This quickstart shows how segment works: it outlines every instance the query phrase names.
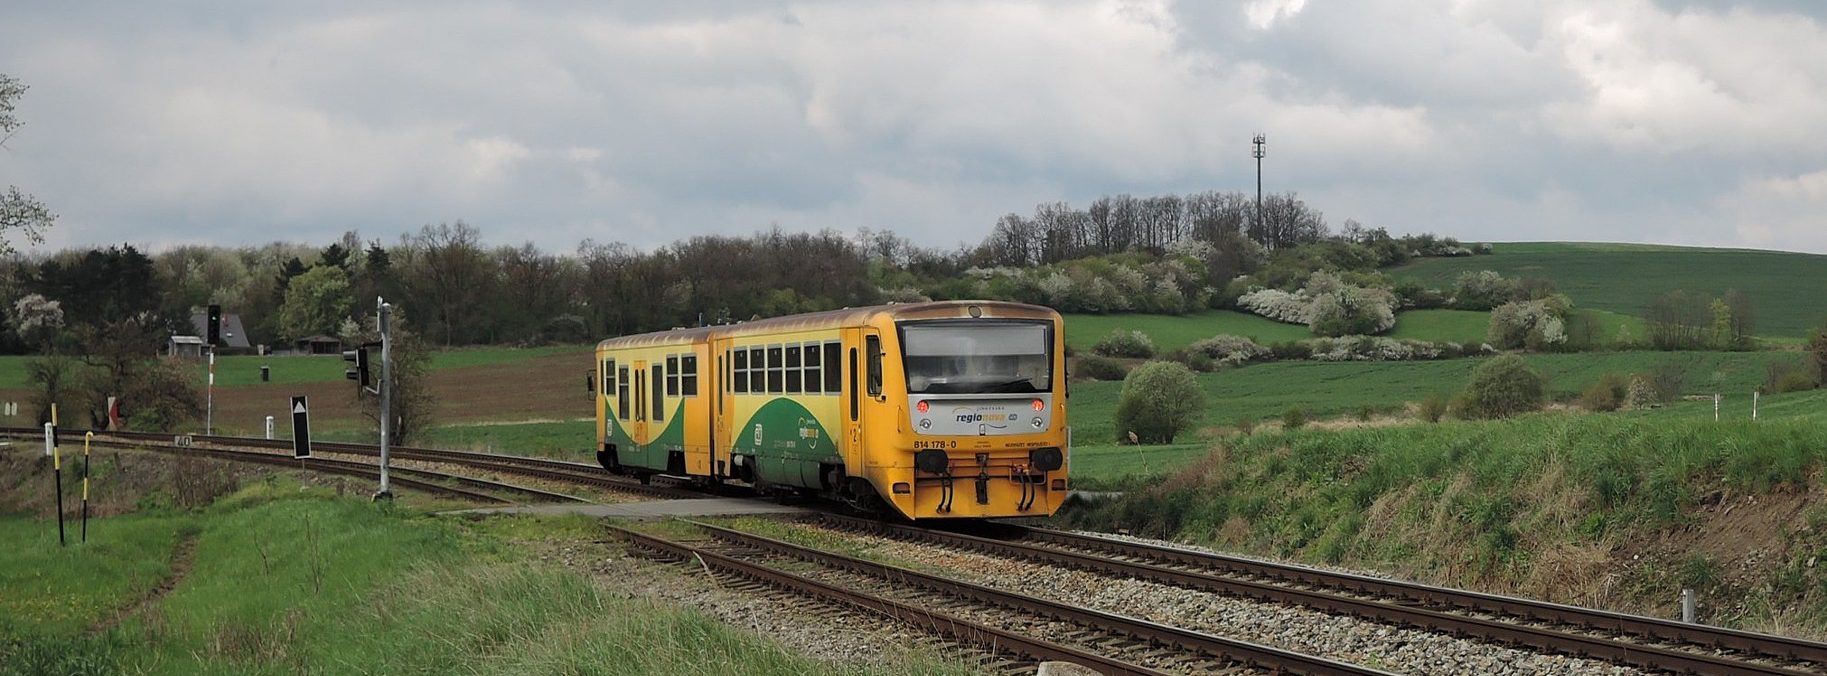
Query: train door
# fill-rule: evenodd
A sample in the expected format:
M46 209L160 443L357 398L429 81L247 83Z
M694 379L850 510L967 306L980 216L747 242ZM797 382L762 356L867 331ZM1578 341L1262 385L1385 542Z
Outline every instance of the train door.
M862 439L861 410L861 400L858 385L859 350L862 341L860 329L846 328L841 331L841 353L838 362L827 367L841 368L840 415L844 446L841 452L846 464L853 475L860 474L865 456Z
M720 338L710 342L711 352L714 357L716 371L710 379L709 395L714 399L711 413L710 460L713 476L721 478L730 473L730 440L734 439L730 429L734 400L731 378L733 365L731 365L733 341L727 338Z
M643 360L635 360L632 372L634 378L633 393L634 399L631 440L637 451L644 455L650 440L647 422L647 391L646 386L647 362Z
M860 390L860 424L863 429L865 456L865 466L885 464L892 457L884 452L888 449L874 449L876 453L869 453L868 442L873 439L881 439L896 428L896 421L890 420L887 411L894 409L883 404L886 400L883 388L883 339L878 329L864 326L861 330L858 370L860 374L855 383Z

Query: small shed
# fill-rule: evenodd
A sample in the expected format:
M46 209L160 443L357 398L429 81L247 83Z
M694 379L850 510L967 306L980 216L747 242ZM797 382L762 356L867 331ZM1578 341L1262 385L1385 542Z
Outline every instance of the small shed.
M294 344L299 353L311 355L339 355L342 350L342 343L340 339L332 336L324 335L316 335L297 340Z
M171 335L168 341L167 354L174 357L193 358L201 358L204 353L204 341L200 336L178 335Z

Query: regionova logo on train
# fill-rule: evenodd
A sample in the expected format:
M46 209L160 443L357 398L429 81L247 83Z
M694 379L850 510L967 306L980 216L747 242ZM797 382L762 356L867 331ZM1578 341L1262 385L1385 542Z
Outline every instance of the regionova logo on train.
M1003 413L1006 409L1002 406L983 406L981 407L955 407L952 412L956 420L961 423L983 423L993 428L1001 429L1018 419L1018 413Z

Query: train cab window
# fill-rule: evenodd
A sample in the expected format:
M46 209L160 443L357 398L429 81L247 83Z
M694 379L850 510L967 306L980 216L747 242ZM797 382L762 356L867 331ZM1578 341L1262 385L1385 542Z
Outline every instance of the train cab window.
M767 347L767 376L766 391L770 393L780 393L784 392L783 371L783 352L781 346Z
M763 393L767 392L766 381L765 348L756 347L749 350L750 368L750 392L755 393Z
M802 380L803 374L801 360L801 349L799 345L790 345L784 348L785 352L785 392L791 394L799 394L802 390Z
M834 341L823 344L823 359L824 367L823 376L825 393L834 395L840 392L842 381L842 373L841 362L842 348L839 342Z
M618 418L625 421L630 419L630 396L629 369L624 366L617 369Z
M655 364L651 367L652 375L652 394L650 415L653 421L663 421L665 405L663 386L664 373L660 364Z
M745 393L749 392L748 371L748 350L738 349L732 352L731 360L732 366L732 385L729 389L736 393Z
M696 355L684 355L680 357L679 369L680 396L696 397L698 388L698 380Z
M880 336L867 336L866 341L866 347L868 363L867 380L868 394L873 397L881 396L883 392L882 350Z
M821 390L820 365L821 361L820 345L816 343L808 343L803 346L803 372L804 392L811 394L818 394Z
M678 396L680 391L679 384L679 359L677 355L669 355L666 359L666 373L665 392L666 396Z

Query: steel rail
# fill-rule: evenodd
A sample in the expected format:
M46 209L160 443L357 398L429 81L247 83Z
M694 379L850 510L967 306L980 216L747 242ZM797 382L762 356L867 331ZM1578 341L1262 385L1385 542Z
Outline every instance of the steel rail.
M1276 672L1325 675L1384 675L1388 672L1258 644L1057 602L1034 596L941 577L912 570L818 550L753 534L704 523L687 521L709 533L714 539L894 582L910 583L927 591L1022 611L1133 637L1159 646L1196 651L1212 658L1232 661Z
M1051 529L1011 525L1022 539L1220 571L1231 574L1251 575L1287 582L1373 594L1431 606L1495 613L1535 621L1557 623L1675 642L1827 665L1827 644L1802 639L1673 621L1659 618L1540 601L1311 568L1067 532Z
M993 652L1013 652L1035 660L1071 662L1089 667L1106 676L1164 676L1164 672L955 617L902 602L826 583L697 547L614 526L607 526L610 532L629 542L631 546L676 560L701 562L705 567L840 606L914 625L920 629Z
M239 451L219 449L199 449L165 445L148 445L144 442L120 440L97 440L93 444L105 447L121 447L176 455L269 465L363 478L378 478L378 468L372 465L317 459L298 460L283 455L250 451ZM422 478L396 477L394 482L403 487L483 502L506 503L510 501L495 495L438 483ZM453 479L461 482L467 478L426 472L417 473L444 479Z
M1636 667L1688 673L1747 675L1797 675L1809 672L1706 654L1642 645L1542 628L1510 623L1334 593L1240 579L1029 544L827 514L820 517L839 527L1087 570L1270 602L1298 605L1325 612L1343 614L1558 653L1588 657Z

